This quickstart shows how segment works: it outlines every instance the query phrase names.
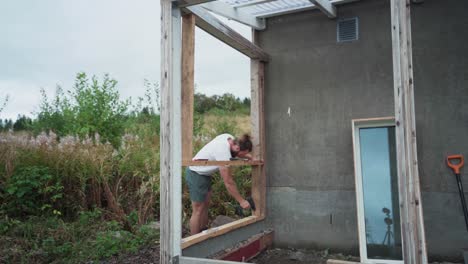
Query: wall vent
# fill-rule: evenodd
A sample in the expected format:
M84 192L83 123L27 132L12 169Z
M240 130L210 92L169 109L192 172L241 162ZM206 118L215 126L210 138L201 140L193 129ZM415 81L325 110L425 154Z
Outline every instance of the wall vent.
M337 25L337 41L340 42L346 42L358 40L359 36L358 17L353 17L355 18L344 19L338 20Z

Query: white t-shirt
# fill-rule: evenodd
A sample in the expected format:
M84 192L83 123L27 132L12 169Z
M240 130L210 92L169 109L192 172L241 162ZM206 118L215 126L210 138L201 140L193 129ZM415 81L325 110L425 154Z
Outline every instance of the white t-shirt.
M229 161L231 157L230 145L228 141L229 138L236 139L232 135L228 134L221 134L215 138L202 148L195 156L192 160L197 160L197 159L201 160L218 161ZM219 166L189 166L190 170L198 173L198 174L210 176L214 173L219 170Z

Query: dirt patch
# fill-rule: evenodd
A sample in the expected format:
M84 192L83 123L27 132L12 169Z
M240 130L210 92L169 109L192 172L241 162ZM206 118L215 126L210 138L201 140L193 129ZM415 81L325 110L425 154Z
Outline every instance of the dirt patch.
M328 250L317 251L313 250L291 249L285 249L273 248L265 251L255 258L249 261L250 263L263 264L325 264L328 259L332 259L352 261L359 261L359 257L350 256L346 256L340 253L336 254L329 254Z
M317 251L313 250L293 249L283 249L275 248L264 251L260 255L249 261L249 263L264 264L325 264L328 259L342 260L359 262L359 258L355 256L350 256L337 253L330 254L327 250ZM132 254L124 254L112 257L99 263L104 264L159 264L159 256L160 250L159 245L151 245L153 246L148 246L141 249L137 252ZM456 264L451 262L432 262L432 264Z
M102 264L158 264L160 257L160 249L159 245L151 245L153 246L148 246L141 249L138 252L130 254L125 254L114 256L104 261L100 262Z

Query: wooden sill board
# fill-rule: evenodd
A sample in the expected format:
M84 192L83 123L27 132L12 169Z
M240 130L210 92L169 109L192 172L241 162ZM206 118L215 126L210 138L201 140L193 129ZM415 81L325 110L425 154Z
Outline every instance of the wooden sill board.
M184 249L189 247L195 244L214 237L227 233L236 229L256 222L264 219L264 217L250 216L224 225L219 227L211 228L200 233L195 235L190 236L181 240L181 248Z
M184 166L254 166L263 165L263 161L258 160L250 161L237 160L231 161L198 161L186 160L182 162L183 167Z

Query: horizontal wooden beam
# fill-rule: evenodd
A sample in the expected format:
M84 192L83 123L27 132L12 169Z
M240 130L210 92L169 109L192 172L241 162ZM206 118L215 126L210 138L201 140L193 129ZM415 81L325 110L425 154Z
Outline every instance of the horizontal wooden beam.
M335 6L328 0L308 0L313 4L330 18L336 18L337 16L337 11Z
M266 27L265 19L255 17L242 11L243 10L238 10L230 5L223 2L217 1L210 2L200 5L210 11L214 13L222 16L226 18L231 19L240 23L258 30L264 30Z
M196 25L205 31L221 41L242 53L252 59L255 59L266 62L269 58L269 55L259 47L255 45L247 39L237 32L226 25L216 18L203 8L198 6L192 6L186 8L196 16Z
M211 259L197 258L190 257L180 256L178 260L178 263L181 264L239 264L239 262L226 261L222 260ZM248 264L250 263L245 263Z
M205 3L213 1L216 1L214 0L172 0L175 5L179 7L185 7L202 4Z
M201 161L197 160L197 161L190 160L186 160L182 162L183 166L255 166L262 165L263 161L258 160L250 161L237 160L231 161Z
M219 236L223 234L227 233L241 227L249 225L264 219L264 217L249 216L239 220L223 225L219 227L211 228L202 232L201 233L184 238L182 240L181 248L184 249L189 247L195 244L213 237Z

